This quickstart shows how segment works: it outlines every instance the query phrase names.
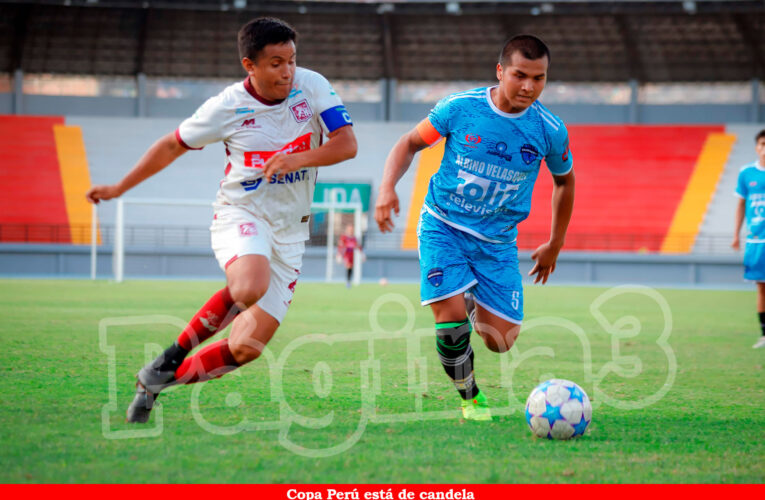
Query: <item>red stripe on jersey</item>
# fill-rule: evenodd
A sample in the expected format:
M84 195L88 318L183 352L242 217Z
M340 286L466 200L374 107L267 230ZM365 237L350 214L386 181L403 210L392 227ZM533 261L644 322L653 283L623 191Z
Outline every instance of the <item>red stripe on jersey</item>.
M291 154L309 150L310 146L311 132L301 136L287 144L277 151L249 151L244 153L244 167L262 169L266 162L273 156L278 153Z
M229 162L226 167L224 173L225 177L226 176L230 173L232 167L230 162Z
M179 144L186 149L191 150L200 150L204 148L194 148L185 143L181 137L179 131L179 129L175 129L175 137Z
M248 76L244 81L244 88L250 95L261 103L268 106L274 106L282 103L286 99L277 100L273 101L265 98L259 95L250 81Z

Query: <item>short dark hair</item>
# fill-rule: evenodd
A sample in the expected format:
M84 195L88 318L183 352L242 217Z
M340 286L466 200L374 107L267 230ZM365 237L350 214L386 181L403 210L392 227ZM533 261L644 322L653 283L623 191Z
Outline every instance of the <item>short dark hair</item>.
M525 34L510 37L505 43L499 57L499 63L504 66L511 60L512 56L515 52L520 52L523 57L532 60L536 60L546 56L549 64L551 58L549 49L543 41L536 36Z
M755 139L755 143L759 142L760 139L765 137L765 129L763 129L756 135Z
M261 17L252 20L243 26L238 33L238 46L240 59L248 58L253 62L266 45L285 43L291 41L296 42L297 37L297 33L294 28L284 21L276 18L268 17Z

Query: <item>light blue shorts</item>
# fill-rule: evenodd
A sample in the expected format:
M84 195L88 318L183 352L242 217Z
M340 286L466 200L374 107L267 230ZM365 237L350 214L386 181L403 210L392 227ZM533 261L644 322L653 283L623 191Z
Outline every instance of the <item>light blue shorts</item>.
M745 279L759 282L765 282L765 242L757 243L752 243L748 242L745 244L744 261L744 266L745 270L744 277Z
M419 253L421 277L421 304L426 305L469 291L473 294L475 302L493 314L513 323L520 324L523 318L523 291L517 254L516 243L491 243L455 228L439 220L427 212L422 211L418 227Z

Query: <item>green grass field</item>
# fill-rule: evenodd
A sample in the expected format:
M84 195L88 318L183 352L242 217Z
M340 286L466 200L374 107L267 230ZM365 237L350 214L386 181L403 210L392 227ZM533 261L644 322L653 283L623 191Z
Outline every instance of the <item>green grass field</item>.
M302 483L436 482L451 483L563 482L765 482L765 350L750 349L757 336L754 292L659 290L671 313L666 319L659 304L646 294L621 294L596 304L606 288L527 287L525 330L511 352L500 356L488 351L474 335L477 379L499 416L489 423L464 422L459 418L457 396L436 358L430 311L420 307L416 285L364 285L349 291L340 285L300 283L291 310L264 357L223 378L203 384L173 388L160 398L162 410L144 427L124 423L124 410L132 396L134 374L147 358L176 338L178 328L221 283L207 282L124 282L0 280L2 388L0 392L0 482L195 482ZM584 438L558 443L532 437L522 413L526 396L539 381L554 376L575 380L590 394L594 405L593 422ZM669 318L672 332L665 344L661 339ZM599 321L592 313L593 304L602 315Z

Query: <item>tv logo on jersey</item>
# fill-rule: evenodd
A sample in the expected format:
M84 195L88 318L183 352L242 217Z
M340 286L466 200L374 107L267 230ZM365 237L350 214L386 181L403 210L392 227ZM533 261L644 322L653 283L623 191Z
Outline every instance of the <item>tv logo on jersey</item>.
M474 148L480 143L481 143L482 139L480 136L471 134L466 134L465 139L467 143L467 147Z
M287 144L277 151L249 151L244 153L244 168L256 168L261 169L271 157L278 153L290 154L310 150L310 145L311 133L309 133L299 137L293 141Z
M295 120L300 123L310 120L312 118L313 114L312 110L306 100L303 100L289 107Z
M243 223L239 225L239 231L241 236L246 237L256 236L258 233L257 229L254 223L250 222L246 222L248 223Z

